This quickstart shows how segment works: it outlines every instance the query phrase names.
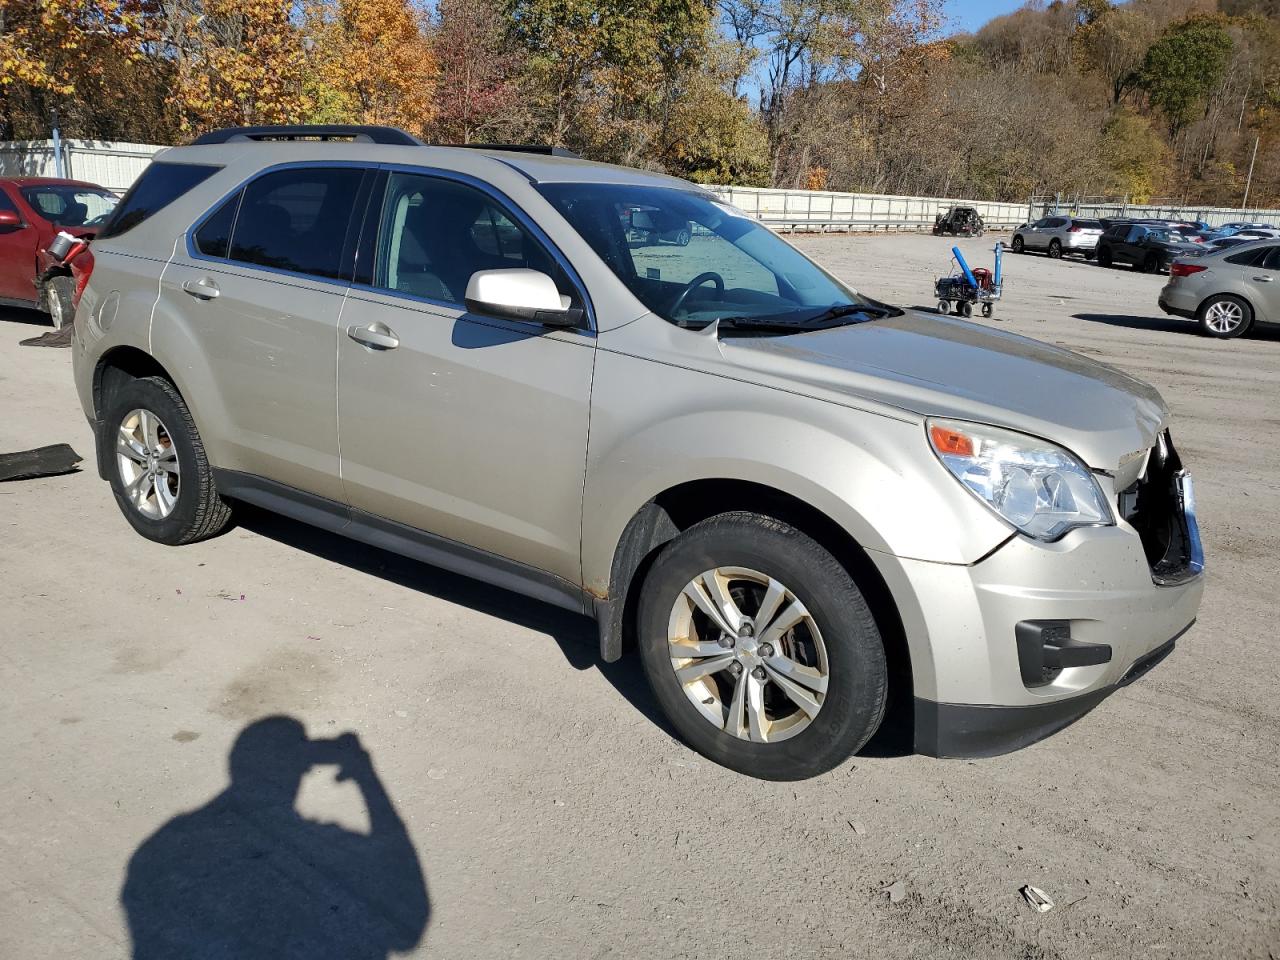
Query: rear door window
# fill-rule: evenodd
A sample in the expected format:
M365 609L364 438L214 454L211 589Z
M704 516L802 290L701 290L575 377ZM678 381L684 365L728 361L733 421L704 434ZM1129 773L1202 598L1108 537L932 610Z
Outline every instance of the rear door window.
M1249 266L1254 266L1259 265L1270 248L1251 248L1226 257L1225 261L1236 265Z
M353 167L301 167L276 171L259 177L244 189L230 244L230 260L331 279L340 279L344 273L344 243L364 171Z
M1274 271L1280 271L1280 245L1267 248L1261 260L1261 268Z
M221 169L217 166L177 163L152 162L128 191L98 234L100 240L120 235L135 227Z

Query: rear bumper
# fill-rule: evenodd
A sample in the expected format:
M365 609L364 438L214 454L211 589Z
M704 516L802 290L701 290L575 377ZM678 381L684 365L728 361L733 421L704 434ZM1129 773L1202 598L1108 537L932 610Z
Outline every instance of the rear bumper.
M1163 313L1187 319L1196 319L1197 315L1198 299L1197 297L1179 289L1170 282L1162 289L1158 299L1158 304Z
M1177 639L1193 625L1193 621L1164 643L1134 662L1116 683L1077 696L1034 705L1010 706L943 703L920 698L914 700L915 750L923 755L941 758L973 758L997 756L1029 746L1063 729L1082 717L1114 692L1142 677L1172 653Z

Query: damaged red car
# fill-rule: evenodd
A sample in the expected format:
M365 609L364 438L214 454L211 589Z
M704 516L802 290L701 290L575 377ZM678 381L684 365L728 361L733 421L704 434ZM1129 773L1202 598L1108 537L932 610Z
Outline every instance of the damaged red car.
M71 321L74 311L75 280L69 266L50 257L46 249L59 232L90 240L107 219L119 199L113 192L92 183L64 179L29 177L0 178L0 304L41 309L49 314L56 329Z

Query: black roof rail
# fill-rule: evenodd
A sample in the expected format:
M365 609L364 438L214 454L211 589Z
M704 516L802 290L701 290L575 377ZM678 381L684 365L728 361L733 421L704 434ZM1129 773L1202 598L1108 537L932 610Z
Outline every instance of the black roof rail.
M404 131L394 127L371 125L264 125L223 128L204 134L193 141L191 145L206 145L253 141L285 141L308 140L328 141L347 140L354 142L393 145L421 146L421 141Z
M575 159L582 159L580 155L563 147L558 146L531 144L500 144L469 143L465 144L450 144L446 146L473 149L526 153Z

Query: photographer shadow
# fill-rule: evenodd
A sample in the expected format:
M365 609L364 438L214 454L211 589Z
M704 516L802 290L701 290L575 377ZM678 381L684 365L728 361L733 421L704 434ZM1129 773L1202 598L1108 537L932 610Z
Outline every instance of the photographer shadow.
M352 733L333 740L310 740L299 720L275 715L250 724L239 735L230 753L230 785L202 808L174 817L145 841L131 857L121 898L132 939L134 960L175 960L179 958L271 960L383 960L393 952L408 951L419 942L429 920L429 903L423 874L411 839L364 750ZM341 778L358 785L368 812L368 834L301 817L294 806L304 776L313 766L338 765Z

